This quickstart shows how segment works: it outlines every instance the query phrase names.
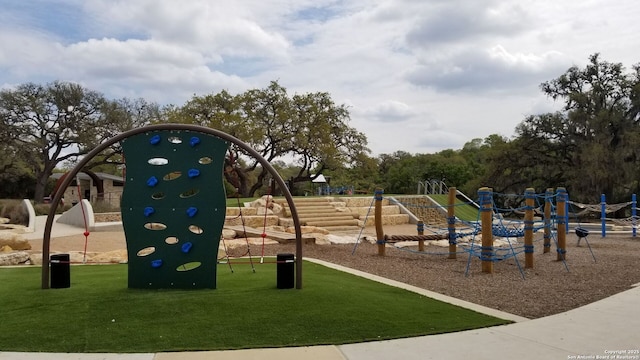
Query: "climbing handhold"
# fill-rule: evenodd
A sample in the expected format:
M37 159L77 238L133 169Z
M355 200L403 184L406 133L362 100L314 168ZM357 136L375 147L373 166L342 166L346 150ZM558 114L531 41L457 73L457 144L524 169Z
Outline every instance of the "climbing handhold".
M186 242L188 243L184 243L181 247L181 251L186 254L187 253L189 253L193 245L191 242Z
M200 138L193 136L190 140L190 145L191 147L195 147L196 145L200 144L201 141Z
M189 169L188 172L188 177L190 178L194 178L199 176L200 175L200 171L197 169Z
M150 138L150 144L154 145L158 145L156 144L160 143L161 139L160 135L155 135Z
M189 207L186 212L189 217L193 217L197 214L198 210L196 207Z
M147 217L148 217L154 213L155 213L155 209L152 207L145 207L144 212L144 216Z
M158 180L155 176L151 176L146 182L149 187L154 187L158 184Z
M154 268L158 268L162 266L163 262L162 259L156 259L151 262L151 266Z

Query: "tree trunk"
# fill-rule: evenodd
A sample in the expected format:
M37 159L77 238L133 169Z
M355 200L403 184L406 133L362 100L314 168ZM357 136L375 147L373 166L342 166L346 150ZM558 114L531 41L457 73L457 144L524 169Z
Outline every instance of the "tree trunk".
M43 203L44 198L45 194L45 191L48 180L49 175L44 172L36 174L36 183L34 195L34 202L37 203Z
M262 188L263 184L263 182L268 173L264 168L258 176L256 183L252 185L251 189L249 191L248 197L253 197L255 196L255 192L261 188Z
M234 186L236 195L243 197L250 197L248 189L247 180L248 182L247 176L243 169L228 166L225 170L224 175L225 179Z

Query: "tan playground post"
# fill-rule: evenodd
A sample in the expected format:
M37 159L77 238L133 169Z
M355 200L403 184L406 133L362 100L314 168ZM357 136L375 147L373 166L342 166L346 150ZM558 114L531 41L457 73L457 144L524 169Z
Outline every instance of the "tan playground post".
M455 235L455 203L457 191L455 187L450 187L448 194L448 207L447 212L448 220L449 248L449 259L456 259L457 255L457 243Z
M376 233L378 249L378 256L385 256L385 237L383 228L382 223L382 199L383 189L377 188L375 191L375 215L374 217Z
M543 253L549 253L551 246L551 213L553 192L553 188L547 188L545 194L544 220L544 234Z
M482 272L489 273L493 273L493 244L492 223L493 219L492 189L487 187L482 187L478 191L481 215L481 235L482 243L481 250Z
M566 260L566 227L567 223L566 212L566 205L567 195L566 189L562 187L558 187L556 191L557 193L557 203L556 214L558 244L557 247L557 260L560 261Z
M534 263L533 226L533 214L535 195L535 190L532 188L527 188L525 191L525 206L524 229L524 238L525 268L534 268Z

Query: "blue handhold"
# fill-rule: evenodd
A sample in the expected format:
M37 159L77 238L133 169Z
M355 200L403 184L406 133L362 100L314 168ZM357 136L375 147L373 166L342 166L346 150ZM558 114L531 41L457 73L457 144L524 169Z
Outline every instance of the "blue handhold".
M190 217L194 217L197 214L198 210L196 207L189 207L186 211L188 216Z
M181 247L181 251L186 254L187 253L189 253L193 245L191 242L186 242L188 243L184 243Z
M155 135L150 138L150 144L154 145L158 145L156 144L160 143L161 139L160 135Z
M154 187L158 184L158 180L155 176L151 176L146 182L149 187Z
M151 266L154 268L158 268L162 266L163 262L162 259L156 259L151 262Z
M195 137L195 136L190 139L190 145L191 147L195 147L196 145L200 144L201 141L199 137Z
M200 175L200 171L197 169L189 169L188 172L188 177L190 178L194 178L199 176Z
M148 217L154 213L155 213L155 209L152 207L145 207L144 212L144 216L147 217Z

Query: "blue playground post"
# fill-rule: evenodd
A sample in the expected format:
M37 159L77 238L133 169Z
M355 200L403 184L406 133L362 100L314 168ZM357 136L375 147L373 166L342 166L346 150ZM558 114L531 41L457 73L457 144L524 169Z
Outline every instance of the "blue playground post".
M636 237L636 226L637 225L636 214L637 210L636 212L637 200L635 192L633 195L632 193L632 236L635 237Z
M564 195L565 197L565 232L568 233L569 233L569 222L570 218L569 211L569 196L568 191L567 193L565 189Z
M553 193L553 188L547 188L545 192L545 196L544 219L544 238L543 253L547 253L550 252L551 244L551 213Z
M605 194L601 194L601 235L603 238L606 237L606 198Z
M484 273L494 273L493 260L494 254L492 229L493 211L493 205L492 188L484 187L478 190L479 203L481 207L480 210L481 214L481 238L482 244L481 249L482 271Z

